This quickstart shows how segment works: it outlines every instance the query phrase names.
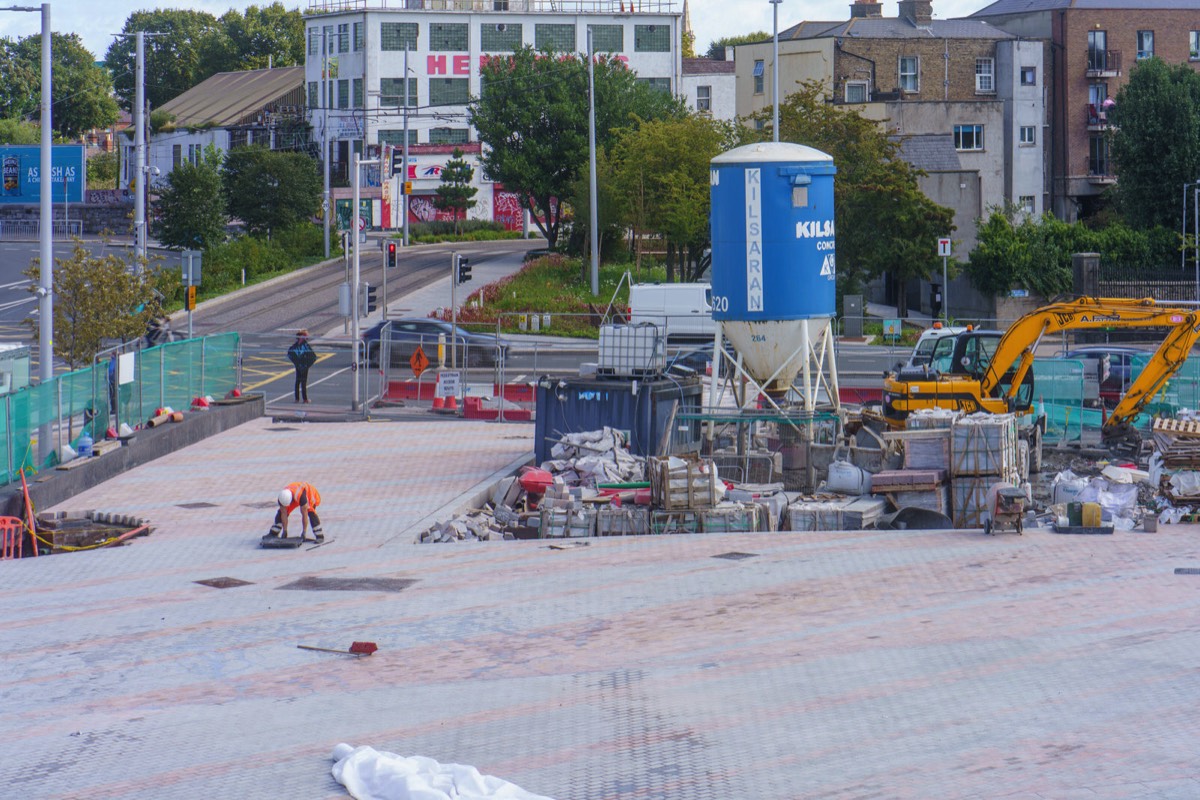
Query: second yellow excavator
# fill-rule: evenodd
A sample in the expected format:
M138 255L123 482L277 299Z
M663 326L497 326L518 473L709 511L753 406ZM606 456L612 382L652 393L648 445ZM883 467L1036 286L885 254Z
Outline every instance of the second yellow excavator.
M1103 439L1111 446L1129 450L1141 441L1131 423L1186 360L1200 335L1200 313L1192 309L1159 305L1153 298L1135 299L1081 297L1074 300L1051 303L1018 319L1007 331L970 331L939 340L928 366L899 369L884 376L883 416L889 426L903 429L907 415L919 409L944 408L973 412L1027 414L1033 406L1033 362L1037 348L1046 335L1069 330L1167 328L1167 335L1102 426ZM1029 430L1032 457L1039 463L1045 420L1039 420Z

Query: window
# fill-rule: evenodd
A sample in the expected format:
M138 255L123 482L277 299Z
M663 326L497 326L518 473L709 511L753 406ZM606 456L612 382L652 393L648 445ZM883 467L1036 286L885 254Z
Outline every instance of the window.
M464 23L431 23L429 27L430 51L439 52L463 52L468 50L468 25Z
M1190 31L1189 38L1189 60L1200 60L1200 31Z
M994 74L994 60L991 58L977 58L975 68L976 93L995 93Z
M576 48L575 26L571 24L535 24L535 50L549 50L553 52L573 52Z
M363 79L359 78L352 79L352 104L354 108L363 108L364 104L364 92Z
M957 151L982 151L984 147L984 132L983 125L971 124L954 126L954 143Z
M755 129L760 131L765 129L765 121L762 119L755 119Z
M319 101L320 97L319 90L319 84L315 81L310 81L308 84L308 105L311 110L319 107Z
M1036 67L1022 67L1020 71L1020 81L1022 86L1036 86L1037 82L1037 71Z
M381 26L381 40L380 47L382 51L417 50L418 23L399 23L383 22Z
M1023 146L1033 145L1036 144L1036 126L1020 126L1019 131L1019 144Z
M702 112L711 112L711 86L703 85L705 86L697 86L696 101L696 110Z
M418 106L417 83L416 78L408 80L406 88L404 78L380 78L380 105L384 107L399 107L403 105L414 107Z
M480 25L480 33L481 51L490 53L515 51L521 46L523 33L521 23L502 23L485 23Z
M357 52L363 50L365 45L365 38L364 23L356 22L353 25L353 50Z
M172 170L176 169L182 164L182 146L178 144L172 145Z
M1094 71L1102 71L1107 69L1107 56L1106 31L1088 31L1088 64L1087 69Z
M202 146L197 144L188 144L188 162L196 166L199 163L202 152Z
M754 85L753 94L762 94L764 91L764 82L765 62L762 60L756 60L754 63L753 73Z
M429 78L429 102L430 106L453 105L466 105L469 101L469 78Z
M1089 137L1089 175L1107 176L1112 174L1109 162L1109 149L1107 137L1101 135Z
M326 54L331 54L336 53L337 41L336 42L335 27L332 25L323 26L322 32L325 43L325 50Z
M671 87L670 78L638 78L637 80L652 89L670 93Z
M315 27L308 28L308 46L307 55L314 56L320 54L320 33L319 28Z
M349 80L344 79L337 81L337 109L348 109L350 106L350 91Z
M1036 212L1035 197L1033 196L1019 196L1018 206L1020 207L1021 211L1028 215L1032 215Z
M429 144L461 144L469 142L469 131L465 128L455 128L444 127L430 129L429 134Z
M597 25L589 25L588 29L592 31L592 42L595 53L621 53L624 49L623 37L624 27L620 25Z
M919 57L901 57L899 60L899 88L904 91L909 92L919 92Z
M1142 60L1150 58L1154 56L1154 32L1150 30L1139 30L1136 35L1137 37L1137 60Z
M852 82L848 81L845 85L845 90L844 97L846 103L860 104L868 102L868 86L867 82L857 81Z
M667 25L659 24L657 25L636 25L634 30L635 36L634 48L636 52L670 52L670 31Z
M404 129L385 129L378 132L378 141L380 145L387 145L402 146L404 143ZM417 131L410 128L408 138L408 143L414 146L417 142Z
M350 27L349 23L337 25L337 52L342 53L349 52L350 48Z

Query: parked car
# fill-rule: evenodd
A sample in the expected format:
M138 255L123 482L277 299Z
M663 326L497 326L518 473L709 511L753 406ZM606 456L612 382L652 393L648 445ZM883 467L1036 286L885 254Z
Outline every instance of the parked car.
M437 365L439 337L444 337L445 363L449 367L452 359L451 347L457 348L454 354L458 367L495 367L498 360L507 360L508 343L492 334L470 331L458 326L457 331L451 323L431 318L404 318L380 322L362 334L367 353L368 364L372 367L379 366L381 339L385 328L388 332L391 366L406 366L417 347L421 347L431 364Z
M1142 364L1154 353L1150 350L1136 347L1105 345L1089 345L1058 352L1057 356L1061 358L1097 360L1100 364L1099 383L1100 397L1110 406L1117 402L1134 378L1133 360L1139 357Z

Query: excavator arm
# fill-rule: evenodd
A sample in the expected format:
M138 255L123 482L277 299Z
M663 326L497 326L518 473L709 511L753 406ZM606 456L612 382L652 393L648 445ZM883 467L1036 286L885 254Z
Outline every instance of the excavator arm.
M1098 329L1171 328L1170 332L1104 424L1106 429L1126 427L1184 363L1200 335L1200 319L1196 311L1158 305L1151 297L1138 300L1114 298L1085 298L1052 304L1025 315L1012 325L1001 339L980 381L981 396L993 396L1005 376L1012 369L1012 379L1006 395L1013 398L1032 366L1036 349L1045 335L1067 330Z

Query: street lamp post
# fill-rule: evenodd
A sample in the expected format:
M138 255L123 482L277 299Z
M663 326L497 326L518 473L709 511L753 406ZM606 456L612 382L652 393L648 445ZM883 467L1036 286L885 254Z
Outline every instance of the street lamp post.
M39 187L39 285L37 290L39 322L39 381L45 384L53 380L54 371L53 366L53 295L52 291L53 259L52 135L52 54L50 4L45 2L39 7L11 6L0 10L41 13L41 77ZM38 437L40 462L45 463L51 453L50 426L46 423L40 427Z
M359 360L362 348L359 315L360 289L360 245L358 223L360 211L361 183L361 167L380 164L382 159L363 159L356 153L353 157L353 203L351 217L350 236L353 240L351 313L352 321L353 385L351 411L357 411L360 407L360 372L365 366L366 358Z
M1196 238L1194 243L1195 275L1195 300L1200 302L1200 181L1185 183L1183 187L1181 221L1181 270L1186 266L1186 248L1188 191L1189 187L1193 187L1194 203L1194 218L1193 233Z
M779 66L778 33L778 8L782 0L769 0L773 7L773 55L772 78L773 109L772 118L773 142L779 142Z
M590 24L587 30L587 45L589 92L589 188L590 260L591 291L594 296L599 294L598 267L599 260L597 190L597 166L595 116L595 100L593 34Z

